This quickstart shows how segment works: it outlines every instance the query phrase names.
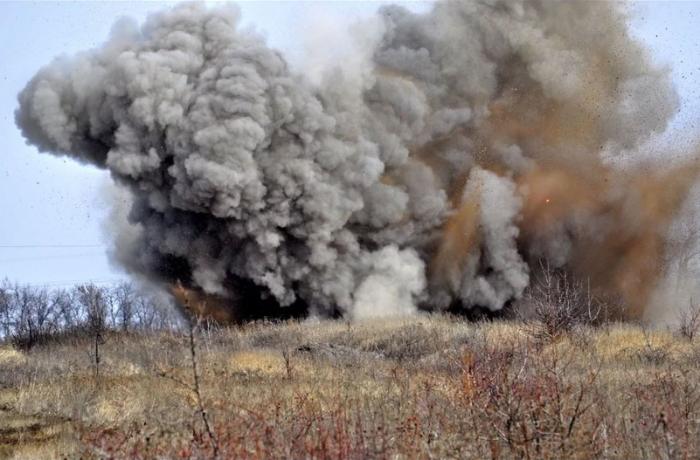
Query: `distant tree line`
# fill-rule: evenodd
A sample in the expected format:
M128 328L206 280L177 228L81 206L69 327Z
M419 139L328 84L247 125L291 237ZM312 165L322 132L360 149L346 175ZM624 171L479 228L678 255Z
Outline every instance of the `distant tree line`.
M100 286L92 283L78 285L67 289L53 289L15 283L5 280L0 282L0 340L9 340L20 346L27 348L57 335L84 332L90 334L109 330L129 332L162 330L179 328L182 324L182 319L178 312L161 296L148 294L137 288L133 283L125 282L110 286Z

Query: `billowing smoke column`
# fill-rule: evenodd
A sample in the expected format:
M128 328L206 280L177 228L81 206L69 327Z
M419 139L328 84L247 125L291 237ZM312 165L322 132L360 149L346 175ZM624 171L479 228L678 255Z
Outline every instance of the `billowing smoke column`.
M298 311L355 318L445 308L500 310L523 294L541 260L589 279L595 289L619 299L631 311L642 311L660 274L666 231L696 176L695 168L643 172L611 166L615 154L633 151L651 135L662 131L679 103L665 71L652 66L646 52L628 33L625 14L617 3L483 0L437 3L428 14L414 14L398 6L381 9L381 32L355 69L330 69L318 85L291 71L283 57L252 33L239 31L237 9L188 4L151 16L140 29L126 20L118 23L104 46L69 58L60 58L38 72L19 96L17 122L29 142L42 150L106 168L129 192L128 222L113 222L116 259L131 271L175 288L176 296L205 299L214 316L222 320Z

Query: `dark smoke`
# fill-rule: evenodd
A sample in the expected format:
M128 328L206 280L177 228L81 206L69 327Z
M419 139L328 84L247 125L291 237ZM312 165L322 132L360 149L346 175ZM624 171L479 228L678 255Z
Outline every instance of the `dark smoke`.
M631 316L640 316L661 276L666 234L698 172L694 166L650 173L615 167L609 159L635 150L653 134L662 132L679 103L665 70L653 66L645 49L629 35L626 13L617 2L480 0L438 2L428 14L414 14L400 7L383 7L377 39L347 68L328 69L319 85L291 71L283 57L253 34L239 31L237 9L186 4L150 17L142 27L119 21L105 45L69 58L59 58L41 70L20 94L16 119L27 140L40 149L108 169L115 181L128 190L128 222L112 221L116 259L132 272L175 288L175 297L206 300L212 315L223 321L259 315L305 312L356 317L415 312L417 305L428 310L485 308L496 312L521 296L540 260L591 280L594 289L619 299Z

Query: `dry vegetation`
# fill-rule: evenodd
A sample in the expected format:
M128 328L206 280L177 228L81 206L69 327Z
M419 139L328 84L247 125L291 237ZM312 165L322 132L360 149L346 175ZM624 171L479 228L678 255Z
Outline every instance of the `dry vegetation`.
M101 347L101 372L95 374L91 338L71 338L21 351L7 345L0 349L0 456L15 458L213 458L474 458L698 458L700 454L700 343L679 333L647 330L631 325L578 326L561 335L544 339L520 322L467 322L443 315L351 324L338 321L259 323L228 329L194 329L194 350L187 333L106 333ZM198 383L194 382L192 360L196 361Z

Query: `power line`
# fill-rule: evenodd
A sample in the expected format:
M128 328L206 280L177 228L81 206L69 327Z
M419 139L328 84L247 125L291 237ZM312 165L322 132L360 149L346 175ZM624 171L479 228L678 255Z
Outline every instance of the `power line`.
M88 253L70 254L48 255L42 256L20 257L4 259L0 259L0 263L16 262L31 261L36 261L56 259L65 259L87 257L101 257L105 254L101 252L99 253Z
M99 248L103 248L107 246L103 244L26 244L24 245L0 245L0 248Z
M31 285L34 287L55 287L70 286L84 284L116 284L129 281L125 278L114 278L112 279L102 279L62 281L57 282L45 283L35 283Z
M80 279L57 281L41 283L16 283L22 287L38 288L47 287L53 287L74 286L84 284L118 284L124 282L129 282L129 278L104 278L102 279Z

